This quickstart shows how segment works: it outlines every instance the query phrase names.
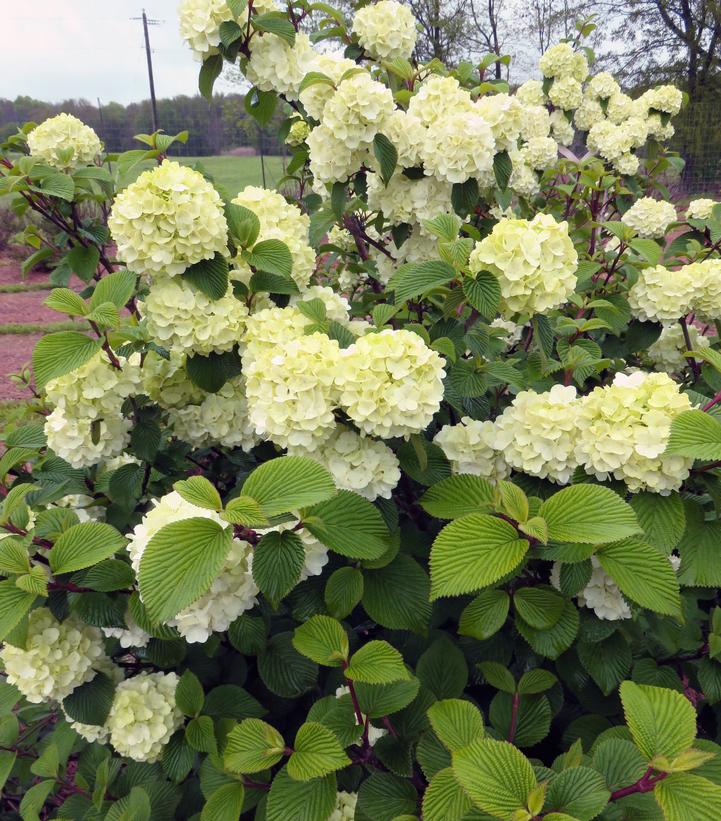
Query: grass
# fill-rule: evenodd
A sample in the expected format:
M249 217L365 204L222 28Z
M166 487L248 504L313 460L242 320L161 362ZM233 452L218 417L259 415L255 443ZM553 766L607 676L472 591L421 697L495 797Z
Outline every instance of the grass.
M248 185L263 186L261 160L259 156L252 157L234 156L209 156L207 157L183 157L173 158L184 164L197 164L202 166L205 171L213 177L215 182L225 188L230 195L234 196L243 188ZM277 156L264 157L267 188L274 188L278 181L283 175L283 167L282 158Z
M53 332L71 330L86 331L90 327L84 322L71 320L52 323L12 323L0 324L0 335L17 335L44 334Z
M20 283L0 284L0 294L6 294L37 291L46 290L51 290L54 286L48 282L22 282Z

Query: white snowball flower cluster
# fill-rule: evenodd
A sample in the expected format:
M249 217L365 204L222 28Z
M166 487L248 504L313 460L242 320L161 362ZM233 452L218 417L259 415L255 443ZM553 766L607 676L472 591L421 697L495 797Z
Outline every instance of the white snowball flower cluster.
M584 53L575 51L569 43L560 43L552 46L546 50L539 60L539 66L545 77L556 79L570 77L581 83L588 77L588 62Z
M336 807L326 821L352 821L355 817L355 810L357 802L357 793L350 793L343 791L338 791L336 801Z
M569 236L567 222L557 223L551 214L538 214L530 221L522 219L505 219L496 224L490 234L475 245L469 260L469 269L473 276L486 269L498 277L502 298L502 312L508 315L516 313L543 313L564 304L576 286L577 253Z
M442 450L451 463L452 470L456 473L472 474L481 476L492 481L504 480L509 476L510 470L502 451L497 448L497 433L496 426L491 420L481 421L464 416L459 424L443 426L433 440Z
M311 448L327 437L335 426L334 408L337 404L337 391L335 383L338 370L340 349L338 343L322 333L314 333L300 338L284 341L282 346L257 357L244 357L244 370L247 382L246 391L250 419L257 433L281 446L300 445Z
M204 391L191 381L186 372L182 355L176 351L171 351L170 358L167 359L152 351L148 351L145 356L142 369L143 391L154 403L165 409L182 407L186 405L200 403L206 395Z
M225 22L234 22L243 27L247 22L248 17L247 4L239 16L235 17L227 0L182 0L179 7L180 34L192 51L195 59L200 60L217 53L221 41L220 34L220 25ZM272 11L276 4L270 0L253 0L253 11L258 14Z
M273 239L281 241L287 246L292 258L292 277L302 292L306 288L315 267L315 253L309 242L309 232L310 218L294 204L288 203L281 193L253 186L247 186L231 201L254 212L260 223L260 231L257 242Z
M687 349L685 339L680 324L674 324L663 328L659 337L648 349L648 356L657 370L672 373L678 373L688 366L690 360L682 354ZM710 347L710 341L692 324L687 328L691 345L691 349L696 351L705 349Z
M308 67L308 71L313 71L323 74L334 82L332 86L326 83L315 83L302 90L299 96L300 101L310 116L316 120L321 121L326 103L335 92L335 88L341 80L344 74L350 70L357 68L357 64L352 60L344 57L342 51L334 51L327 53L316 53L313 63Z
M583 89L581 83L572 76L566 76L555 79L548 93L550 102L555 106L563 110L572 110L576 108L581 104L583 97Z
M520 392L498 418L495 423L494 445L503 455L508 464L516 470L563 484L568 482L577 465L574 453L579 408L574 387L570 386L554 385L549 391L540 394L530 390Z
M80 367L47 383L45 389L47 402L55 407L45 421L45 432L51 449L75 468L88 467L120 454L129 442L131 421L122 415L122 405L127 397L141 392L140 354L135 354L127 359L119 357L120 368L113 367L105 352L101 351Z
M647 124L639 118L632 117L619 124L614 123L611 119L603 119L591 125L587 138L587 146L613 165L619 173L634 173L638 166L638 157L631 152L646 142L648 134Z
M305 120L296 120L291 124L284 142L292 147L296 147L302 145L310 132L310 127Z
M105 637L118 639L121 647L126 648L134 647L139 648L145 648L151 639L151 635L144 630L137 624L128 611L125 615L126 628L101 628Z
M576 457L588 473L603 481L611 476L626 483L630 491L650 490L664 495L678 489L689 474L694 459L678 456L664 456L672 421L678 413L690 409L691 403L687 395L680 393L678 385L664 373L646 373L638 371L629 375L617 374L611 386L597 388L581 399L577 422Z
M623 620L631 617L631 609L612 578L605 572L596 556L591 556L592 572L589 582L577 596L578 604L593 610L598 618L604 620ZM560 590L560 581L561 563L555 562L552 568L550 579L552 585Z
M16 686L25 698L32 703L63 700L79 686L93 679L99 666L105 659L102 635L99 629L85 624L72 615L60 623L47 608L37 608L31 612L28 618L28 633L25 648L17 647L6 642L0 650L0 658L7 676L7 682Z
M687 218L701 220L706 220L710 218L714 207L717 203L715 200L708 198L699 198L690 201L686 213Z
M313 48L307 35L298 32L293 46L273 33L257 34L250 41L251 56L244 69L245 76L254 86L263 91L276 91L293 100L297 99L301 83L315 56Z
M572 144L575 138L575 132L572 121L569 121L564 111L555 110L551 115L551 126L553 139L560 145L569 146ZM554 152L553 161L556 158L557 148Z
M450 112L456 113L461 112L472 114L475 109L469 92L461 86L455 78L432 75L423 82L418 90L411 99L407 109L409 114L417 118L427 128L433 127Z
M341 82L332 96L326 104L323 113L323 126L329 129L335 140L351 150L369 146L377 133L381 131L384 123L394 110L393 93L386 87L373 79L368 72L360 70Z
M515 96L503 93L482 96L476 103L475 107L480 115L490 127L496 144L496 151L507 150L514 147L522 129L523 124L524 108L520 100Z
M310 321L296 306L289 306L281 308L275 306L263 309L249 316L246 322L245 333L240 341L244 369L248 368L251 361L267 353L273 354L280 347L291 340L303 337Z
M330 472L337 487L353 491L372 501L378 497L390 498L392 491L400 479L400 470L398 460L394 453L383 443L367 437L361 436L354 431L342 425L338 425L333 433L323 442L315 448L290 447L287 452L292 455L306 456L320 463Z
M314 177L315 184L320 186L321 196L325 190L323 186L327 184L345 180L359 169L365 160L370 158L367 144L355 149L348 148L344 142L336 138L333 130L324 123L312 129L306 141L309 149L310 167Z
M369 175L367 189L369 209L381 211L386 219L392 224L413 223L432 218L443 213L450 213L452 184L432 176L427 176L416 181L401 174L394 174L386 187L378 174Z
M227 225L220 196L213 186L197 171L167 159L157 168L146 171L117 195L107 224L117 245L119 258L134 272L155 275L177 276L199 261L212 258L216 253L226 254Z
M416 21L409 7L393 0L381 0L357 10L353 21L352 31L356 36L361 47L372 57L379 60L409 59L415 46L417 36Z
M459 111L451 111L435 123L434 127L428 129L421 153L426 174L432 175L449 183L461 183L473 178L487 179L493 172L493 157L495 153L495 140L490 126L481 115Z
M643 269L640 273L639 278L629 291L628 296L629 304L634 315L641 319L669 323L692 312L699 318L713 320L721 315L721 259L707 259L697 262L691 263L673 271L659 265Z
M251 573L252 550L248 542L233 538L232 547L221 570L208 591L167 623L177 628L181 636L189 642L205 642L214 631L223 632L242 613L255 605L258 591ZM199 517L211 519L224 527L228 526L215 511L199 507L183 499L177 491L173 491L154 501L154 506L143 516L142 520L128 536L129 542L127 547L135 573L139 571L142 555L153 536L168 524L185 519Z
M600 72L589 79L585 94L592 99L607 99L620 92L620 86L613 76L608 72Z
M678 114L681 108L683 100L683 94L679 89L672 85L667 84L651 88L642 95L641 99L646 107L651 110L674 116Z
M645 238L659 238L664 236L670 224L676 220L676 211L672 202L655 200L650 197L642 197L635 202L623 215L621 219L624 224L634 229L639 236Z
M175 695L179 678L175 673L142 673L123 681L117 687L107 721L110 743L120 755L138 761L153 763L159 759L165 746L173 734L183 723L183 715L176 705Z
M102 149L102 145L95 131L73 115L62 113L46 120L29 132L27 139L30 155L47 164L63 171L73 170L81 166L93 164Z
M329 286L311 285L304 293L292 295L289 301L289 305L296 306L300 303L306 302L317 299L321 301L325 307L327 319L335 321L341 324L346 324L348 321L350 306L347 299L334 291Z
M168 420L175 436L197 448L208 447L214 445L226 447L239 447L248 453L260 440L248 415L248 405L245 392L245 379L242 374L228 380L217 392L207 394L196 404L187 404L169 409Z
M527 106L543 106L548 101L543 90L543 84L540 80L534 79L529 79L519 86L516 92L516 96L520 102Z
M243 330L248 311L244 302L236 298L230 284L224 296L216 300L179 278L163 278L154 281L146 298L138 307L145 320L150 336L162 346L173 350L177 353L198 354L220 353L231 349L237 342Z
M426 428L439 408L443 396L444 360L424 343L420 336L410 331L386 329L378 333L372 333L360 338L348 348L341 351L336 382L340 390L340 405L362 432L384 438L418 433Z
M421 151L426 132L426 128L419 118L408 112L396 109L385 119L383 126L383 133L389 139L396 149L398 156L398 168L409 168L417 166L421 163ZM379 171L377 159L373 156L370 160L370 166Z

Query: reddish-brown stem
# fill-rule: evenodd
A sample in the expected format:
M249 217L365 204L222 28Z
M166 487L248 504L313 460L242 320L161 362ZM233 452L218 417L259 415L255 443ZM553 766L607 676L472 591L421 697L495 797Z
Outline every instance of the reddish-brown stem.
M514 693L512 697L511 714L508 736L507 740L513 744L517 727L519 709L520 707L520 693Z
M364 718L358 701L353 682L352 680L345 677L345 680L349 689L350 694L356 717L357 723L362 726L364 726ZM344 661L342 666L344 671L349 667L348 662Z
M680 327L681 326L684 339L684 343L688 351L691 351L693 347L691 341L687 322L685 317L681 317L679 320ZM693 357L689 358L689 362L695 382L699 379L700 373L700 368L698 363Z
M632 794L651 792L657 783L667 777L668 773L660 773L654 776L652 768L649 768L640 779L633 784L617 790L612 793L609 800L612 801L618 800Z

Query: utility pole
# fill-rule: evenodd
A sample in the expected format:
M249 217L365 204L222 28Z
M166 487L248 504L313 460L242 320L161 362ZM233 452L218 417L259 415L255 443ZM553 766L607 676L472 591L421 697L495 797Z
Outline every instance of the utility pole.
M150 91L153 131L157 131L159 127L154 82L152 62L152 54L150 44L148 29L149 25L158 25L161 21L153 19L148 19L144 8L141 17L130 18L136 20L142 20L144 33L144 38Z

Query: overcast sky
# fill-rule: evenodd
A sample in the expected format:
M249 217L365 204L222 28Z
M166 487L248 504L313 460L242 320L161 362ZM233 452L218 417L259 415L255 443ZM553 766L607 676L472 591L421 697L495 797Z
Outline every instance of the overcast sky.
M0 97L13 99L19 95L28 95L45 101L56 102L69 98L85 98L93 102L99 97L103 103L114 101L126 103L149 97L146 62L141 21L129 19L141 15L143 0L8 0L2 19L3 36L0 51ZM159 24L150 27L150 33L157 97L196 93L198 65L179 37L177 18L178 0L146 0L147 17L159 20Z

